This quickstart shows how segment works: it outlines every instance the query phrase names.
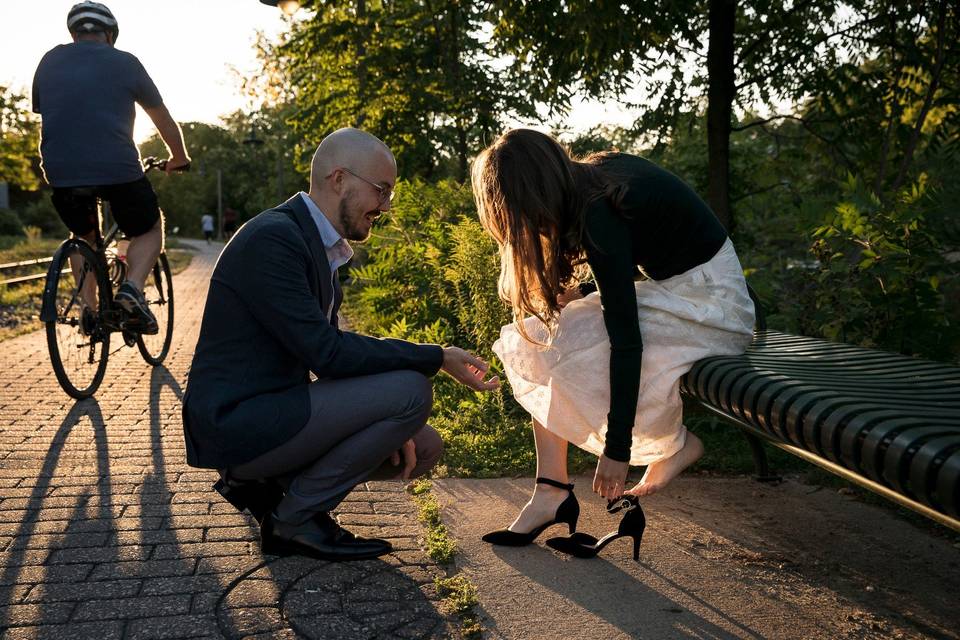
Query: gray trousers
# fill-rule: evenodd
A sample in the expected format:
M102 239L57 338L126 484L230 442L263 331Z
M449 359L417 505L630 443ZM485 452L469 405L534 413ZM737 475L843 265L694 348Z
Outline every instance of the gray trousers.
M275 516L282 521L295 524L303 523L319 512L333 510L356 485L368 479L400 476L403 466L391 467L388 457L410 439L415 441L417 461L413 476L422 475L436 463L442 452L442 443L436 431L426 424L432 405L432 382L422 374L407 369L380 374L335 380L322 380L310 384L311 415L305 426L290 440L248 462L232 467L228 471L231 477L241 480L276 478L285 486L285 495L275 511Z

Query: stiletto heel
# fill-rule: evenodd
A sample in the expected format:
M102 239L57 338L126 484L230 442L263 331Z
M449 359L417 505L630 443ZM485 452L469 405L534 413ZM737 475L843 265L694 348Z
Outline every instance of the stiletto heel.
M575 533L580 511L579 504L573 492L574 484L565 484L548 478L538 477L535 482L567 490L569 494L557 508L554 518L526 533L520 533L505 529L489 532L483 536L482 540L491 544L503 546L524 546L530 544L547 528L556 524L566 523L571 534Z
M575 533L568 537L557 537L546 540L546 544L556 550L581 558L589 558L594 557L606 546L615 539L630 536L633 540L633 560L639 560L639 550L646 522L644 513L636 496L626 495L609 502L607 508L608 513L614 513L624 510L624 515L616 532L612 532L599 540L591 535L583 533Z

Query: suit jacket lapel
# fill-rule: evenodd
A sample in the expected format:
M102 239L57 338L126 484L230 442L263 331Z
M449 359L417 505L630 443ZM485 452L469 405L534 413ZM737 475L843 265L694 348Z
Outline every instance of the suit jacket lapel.
M301 196L297 194L284 203L293 210L295 220L306 238L309 249L314 262L319 280L321 309L325 313L333 297L330 266L323 243L315 222Z

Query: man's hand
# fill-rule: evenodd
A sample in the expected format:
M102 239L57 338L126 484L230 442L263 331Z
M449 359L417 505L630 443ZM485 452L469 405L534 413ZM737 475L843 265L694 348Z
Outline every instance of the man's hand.
M405 480L409 479L410 474L415 467L417 462L416 453L416 448L413 439L409 439L403 444L401 449L391 454L390 462L394 466L399 466L401 462L401 453L405 464L401 475L401 479Z
M574 286L566 289L565 291L557 296L557 301L560 308L563 309L568 304L573 301L584 297L581 293L578 286Z
M489 364L470 353L458 347L444 347L443 352L443 363L441 369L462 384L476 391L489 391L495 389L499 386L499 378L495 376L487 381L483 379L489 369Z
M191 162L190 158L184 155L172 155L166 162L164 171L168 176L175 172L181 168L189 165Z
M629 468L629 463L612 460L603 455L599 458L592 489L608 500L618 498L624 493L625 483Z

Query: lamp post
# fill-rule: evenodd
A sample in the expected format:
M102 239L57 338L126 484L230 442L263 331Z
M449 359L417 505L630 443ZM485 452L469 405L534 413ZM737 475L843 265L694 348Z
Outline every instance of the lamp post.
M271 144L271 147L276 147L275 151L276 157L276 177L277 197L278 201L282 201L284 197L283 182L283 160L282 145ZM257 137L256 132L256 125L252 121L248 136L241 142L245 145L256 147L266 144L264 140Z
M299 8L299 0L260 0L261 3L270 6L278 7L287 16L292 16Z

